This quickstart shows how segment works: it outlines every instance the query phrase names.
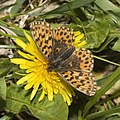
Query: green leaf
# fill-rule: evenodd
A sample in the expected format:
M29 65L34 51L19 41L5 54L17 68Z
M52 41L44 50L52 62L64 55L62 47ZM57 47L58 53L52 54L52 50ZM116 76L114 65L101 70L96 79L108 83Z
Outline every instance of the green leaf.
M118 67L116 71L113 73L107 78L106 79L104 84L100 90L96 92L98 93L94 94L96 95L92 97L89 101L84 108L83 112L83 116L85 117L90 108L99 100L101 96L105 94L120 78L120 67Z
M0 117L0 120L11 120L11 117L9 116L4 115L1 119Z
M114 50L120 52L120 37L115 43L112 48Z
M67 120L68 114L68 109L67 105L64 101L61 95L56 95L54 96L54 100L50 102L46 96L41 102L38 102L39 95L37 93L37 95L33 101L30 101L30 94L29 96L28 91L26 91L22 88L21 88L16 85L10 85L12 86L8 87L7 93L6 108L6 109L15 114L19 113L19 112L23 110L21 109L25 106L29 109L34 116L41 120Z
M0 108L4 107L6 98L6 83L4 78L1 78L0 81Z
M92 114L90 114L85 118L88 120L96 120L100 118L104 120L108 120L108 117L113 119L110 120L114 120L115 116L116 117L118 118L119 116L119 119L118 120L120 119L120 110L120 106L113 108L109 110L97 112ZM115 118L115 120L116 120L116 119Z
M49 12L45 13L40 13L35 13L35 16L37 14L37 16L40 15L42 15L43 19L45 16L48 17L48 15L52 16L50 15L54 16L51 14L57 14L55 15L59 14L63 14L63 13L71 10L69 8L70 5L71 9L80 8L78 7L86 6L93 2L95 0L74 0L70 2L69 1L69 7L68 5L67 3L63 5L62 5L59 7ZM32 13L32 15L33 15L33 14ZM40 16L40 17L41 17L42 16Z
M120 25L120 7L119 7L114 4L109 0L96 0L95 2L98 7L103 10L106 14L104 15L108 15L108 21L112 20L113 22L119 25Z
M116 0L119 4L120 4L120 0Z
M97 80L97 85L100 86L104 85L104 80L105 82L106 78L107 80L110 75L106 76L102 78Z
M120 14L120 8L116 6L111 2L108 0L95 0L95 2L97 5L98 6L103 10L106 11L110 11L110 10L114 12L119 12Z
M97 50L91 50L94 52L100 52L106 48L108 44L114 40L115 39L114 35L113 37L108 36L110 37L107 37L106 39L100 46Z
M2 59L1 57L0 64L0 76L1 78L7 75L11 68L11 65L9 60L7 59Z
M0 81L0 97L2 97L5 101L6 99L6 83L4 78L1 78Z
M24 0L16 0L16 2L14 6L12 7L11 12L12 15L16 14L22 6L22 4L26 1Z
M83 0L85 1L79 0L74 0L70 2L69 3L69 4L72 10L73 9L77 8L88 5L94 1L95 0ZM65 4L61 6L62 7L57 8L54 10L48 13L53 14L57 14L63 12L69 11L69 9L68 4Z
M0 8L0 12L2 12L6 9L8 9L14 5L16 4L7 4L9 5L3 4L5 5L1 5Z
M110 30L108 22L105 20L101 21L96 21L92 23L91 24L89 28L87 30L86 28L86 33L87 41L90 46L90 47L94 48L98 48L105 40L107 37Z

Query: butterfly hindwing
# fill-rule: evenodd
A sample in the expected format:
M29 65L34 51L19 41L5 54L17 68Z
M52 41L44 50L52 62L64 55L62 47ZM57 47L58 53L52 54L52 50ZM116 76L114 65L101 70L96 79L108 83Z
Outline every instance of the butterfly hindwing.
M76 49L74 53L73 52L74 57L75 55L78 60L79 58L79 64L78 68L82 70L83 71L89 72L93 70L93 65L94 63L93 56L90 50L84 49L86 48L83 48L79 50Z
M60 74L63 78L66 81L75 88L79 91L87 95L91 96L95 94L96 90L96 84L95 79L91 71L92 71L93 67L93 62L94 64L92 53L88 50L84 48L80 49L77 50L76 48L75 50L71 56L65 61L64 62L62 68L63 66L63 72L60 72Z
M96 84L95 79L91 72L76 71L64 71L66 72L62 72L61 71L60 76L62 76L62 78L66 81L72 86L79 91L89 96L91 96L95 94L96 90Z
M90 72L92 71L94 62L92 53L88 50L83 48L78 50L76 48L75 50L71 56L67 59L63 61L62 66L63 68L68 69L79 71Z

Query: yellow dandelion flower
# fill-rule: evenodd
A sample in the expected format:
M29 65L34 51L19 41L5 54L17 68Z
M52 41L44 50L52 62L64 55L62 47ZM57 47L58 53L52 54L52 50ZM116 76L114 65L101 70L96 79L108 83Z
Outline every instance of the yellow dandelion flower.
M18 38L15 40L16 44L23 48L24 51L27 51L25 52L21 52L23 51L18 50L19 55L23 57L21 58L15 58L11 59L11 62L19 65L21 69L25 69L26 70L26 74L20 79L17 82L18 85L22 84L25 82L26 84L24 88L26 90L30 89L31 88L33 89L30 98L31 101L35 96L37 92L41 85L41 88L42 92L39 98L39 101L43 100L45 95L49 96L48 97L48 100L51 101L53 100L54 94L56 94L60 93L63 97L64 101L67 102L68 105L70 105L72 101L72 98L75 94L72 88L64 81L59 77L57 73L53 71L53 72L47 72L48 62L43 56L38 49L32 38L25 32L24 33L28 41L28 43L24 43L23 41Z
M25 52L18 50L19 55L23 57L21 58L15 58L11 59L11 62L19 65L21 69L25 69L26 73L21 79L17 81L18 86L19 85L24 83L25 81L26 85L24 87L25 90L29 90L31 88L33 89L30 98L31 101L35 96L41 85L41 88L42 92L39 98L39 101L43 100L45 95L47 95L49 101L52 101L54 97L54 94L56 94L60 93L63 97L64 101L67 102L68 105L70 105L72 101L72 98L75 94L72 88L64 81L60 78L56 72L52 71L53 72L48 72L47 70L48 66L48 62L41 53L38 49L33 39L24 31L25 37L27 38L28 42L26 43L22 41L22 40L18 38L15 40L16 44L20 46ZM74 46L78 48L83 47L86 43L85 41L81 41L82 38L83 40L84 35L78 31L76 32L74 32L75 38Z
M79 31L75 31L77 32L74 32L75 38L74 45L76 48L80 48L87 44L87 42L82 38L84 38L84 34Z

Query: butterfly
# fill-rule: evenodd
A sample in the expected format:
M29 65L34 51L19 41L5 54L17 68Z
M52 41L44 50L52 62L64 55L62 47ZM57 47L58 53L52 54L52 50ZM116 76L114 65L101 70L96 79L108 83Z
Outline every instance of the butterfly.
M36 21L31 23L30 28L33 38L40 51L48 62L49 64L47 70L49 72L56 71L60 77L68 83L74 88L79 91L89 96L91 96L95 94L96 92L96 85L95 78L92 73L94 62L92 52L84 48L80 49L76 49L73 45L73 43L75 39L73 30L70 30L70 29L63 26L56 28L53 29L48 22L42 21Z

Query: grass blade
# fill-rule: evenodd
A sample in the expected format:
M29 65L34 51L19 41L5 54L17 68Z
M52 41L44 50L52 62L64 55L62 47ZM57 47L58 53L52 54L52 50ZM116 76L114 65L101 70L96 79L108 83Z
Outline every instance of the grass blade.
M97 120L95 119L100 118L104 117L104 118L112 114L116 113L120 113L120 106L116 107L106 111L98 112L91 114L86 117L87 120Z
M102 88L96 93L94 97L91 98L84 108L83 112L83 116L85 117L90 108L99 100L101 96L105 94L120 78L120 67L118 67L114 73L113 73L106 79L104 84Z

